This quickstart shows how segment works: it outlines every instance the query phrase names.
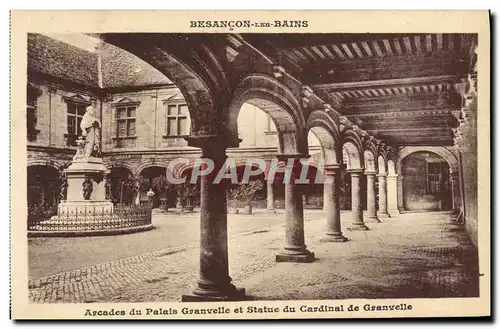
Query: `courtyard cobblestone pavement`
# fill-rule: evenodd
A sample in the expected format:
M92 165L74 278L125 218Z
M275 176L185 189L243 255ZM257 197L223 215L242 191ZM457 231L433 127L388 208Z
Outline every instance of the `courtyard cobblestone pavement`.
M319 299L457 297L478 296L478 276L477 251L471 243L466 232L450 224L451 215L444 213L424 213L400 214L393 218L381 219L383 223L369 224L370 231L345 231L350 221L348 212L342 213L343 232L350 240L344 243L324 242L324 214L320 211L306 211L305 233L307 247L317 255L315 262L306 264L292 263L275 263L275 256L284 245L284 235L283 214L273 215L258 213L250 217L254 220L253 224L245 224L249 230L239 230L229 224L229 251L230 273L236 286L245 288L249 299ZM98 264L49 276L33 278L29 281L29 300L36 303L133 302L180 301L181 294L190 292L197 278L199 246L198 239L190 242ZM234 222L238 215L229 215L228 223ZM67 239L67 246L71 245L71 239ZM114 243L112 237L108 237L110 243ZM179 234L172 230L171 235Z

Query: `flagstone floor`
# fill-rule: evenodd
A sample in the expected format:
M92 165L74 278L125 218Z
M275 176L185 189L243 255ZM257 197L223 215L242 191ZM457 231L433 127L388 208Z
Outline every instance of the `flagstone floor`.
M284 238L283 214L270 215L262 211L251 216L228 215L230 272L236 286L246 288L248 300L378 298L467 297L478 296L479 274L477 250L471 243L465 230L450 224L451 215L443 212L433 213L401 214L370 226L370 231L343 231L350 240L344 243L324 242L324 215L321 211L307 210L305 214L306 243L317 259L312 263L275 263L275 256L283 246ZM133 302L180 301L181 294L188 293L196 281L198 272L199 220L196 214L191 216L155 215L155 223L163 223L157 230L119 237L75 238L58 240L34 238L29 240L30 264L29 298L33 302ZM344 228L350 223L349 212L342 212L342 221Z

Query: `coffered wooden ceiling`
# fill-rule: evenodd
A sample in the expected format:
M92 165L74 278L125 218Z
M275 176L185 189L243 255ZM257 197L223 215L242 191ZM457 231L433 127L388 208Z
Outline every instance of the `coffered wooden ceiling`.
M458 124L457 120L463 102L461 94L464 87L464 82L470 72L475 60L476 35L467 34L268 34L242 34L244 39L301 80L305 84L313 88L314 92L367 132L386 141L393 146L412 145L453 145L453 130Z

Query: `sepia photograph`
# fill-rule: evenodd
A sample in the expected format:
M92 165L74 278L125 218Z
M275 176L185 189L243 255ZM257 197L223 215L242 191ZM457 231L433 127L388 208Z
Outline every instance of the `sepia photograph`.
M18 79L13 90L19 94L11 134L18 133L12 149L21 155L12 161L12 189L19 190L12 202L19 212L10 219L18 227L11 243L18 246L24 265L12 269L21 274L13 289L25 308L49 307L53 317L60 306L84 304L72 317L85 318L210 318L214 316L266 318L363 317L416 317L422 299L457 305L457 313L471 305L471 314L489 315L489 183L488 154L481 159L479 149L490 145L477 132L489 133L489 33L487 12L476 12L478 28L455 32L447 28L376 30L336 32L332 28L321 30L310 15L291 20L285 15L227 18L199 13L181 18L183 29L102 29L77 31L30 29L20 33ZM20 317L45 317L19 309Z

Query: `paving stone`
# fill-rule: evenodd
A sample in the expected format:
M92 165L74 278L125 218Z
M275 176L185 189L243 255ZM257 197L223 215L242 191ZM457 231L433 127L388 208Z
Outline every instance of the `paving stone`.
M308 264L286 263L275 263L275 256L284 245L284 230L280 222L262 229L231 234L229 238L230 273L237 287L245 287L249 299L333 299L356 298L410 298L478 296L478 268L477 251L463 231L449 232L449 215L445 213L433 213L426 216L411 214L402 214L376 225L368 232L348 232L349 241L341 244L321 241L324 235L324 215L319 211L307 211L306 216L306 243L311 251L315 252L317 260ZM199 260L198 241L154 251L32 280L29 283L29 300L36 303L130 302L180 301L180 296L194 287L198 273ZM342 212L343 228L349 224L349 213ZM259 216L267 216L263 214L256 214L255 219L265 223Z

